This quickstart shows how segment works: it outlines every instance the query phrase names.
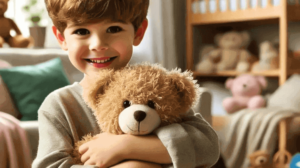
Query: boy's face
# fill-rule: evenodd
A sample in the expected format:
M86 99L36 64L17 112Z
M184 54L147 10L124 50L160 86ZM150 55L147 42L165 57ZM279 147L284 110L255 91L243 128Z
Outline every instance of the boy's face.
M59 43L64 50L68 51L69 58L72 64L79 70L88 76L92 71L97 71L104 68L111 68L118 69L123 67L127 65L131 58L133 50L133 45L139 45L143 37L145 31L147 27L147 20L145 20L139 30L135 34L133 25L130 23L112 22L107 20L103 20L105 21L91 23L82 25L76 25L68 24L64 32L64 39L61 35L56 29L57 28L53 27L53 31Z

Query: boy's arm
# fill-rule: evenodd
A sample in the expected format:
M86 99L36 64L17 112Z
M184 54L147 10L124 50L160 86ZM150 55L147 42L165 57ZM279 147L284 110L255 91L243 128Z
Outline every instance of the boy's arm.
M37 156L32 164L32 168L38 168L42 167L46 168L48 167L71 168L73 160L70 154L73 149L71 137L69 132L65 128L62 123L49 113L44 111L39 111L38 119L39 127L39 142Z
M177 124L173 124L160 128L155 131L156 136L143 136L135 136L129 137L131 146L128 146L129 150L127 154L128 159L135 159L149 161L158 163L163 164L173 163L173 168L179 168L183 167L188 168L194 168L198 166L211 166L215 164L219 157L219 144L217 135L210 125L204 120L200 114L196 114L191 110L190 110L183 123ZM157 136L159 139L158 141Z
M162 142L156 135L138 136L128 135L124 135L124 143L125 143L127 147L124 151L122 155L122 158L127 160L128 159L133 159L140 160L157 163L160 164L170 164L173 162L172 161L168 152L168 151Z
M39 127L39 139L38 152L36 157L32 164L32 168L42 168L40 167L46 168L50 167L65 168L99 168L91 165L75 165L72 156L69 154L73 151L72 139L69 131L67 130L65 125L57 118L50 113L45 111L39 111L38 119Z
M207 121L204 120L200 113L196 113L190 108L187 115L184 119L184 122L177 124L172 124L158 129L155 132L164 145L167 149L171 157L174 168L179 168L183 167L188 168L194 168L200 166L205 166L210 167L216 163L218 159L220 154L218 137L216 133L212 128Z

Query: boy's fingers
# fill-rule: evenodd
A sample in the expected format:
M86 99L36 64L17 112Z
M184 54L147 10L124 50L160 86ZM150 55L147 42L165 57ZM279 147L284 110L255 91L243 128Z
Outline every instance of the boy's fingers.
M85 145L84 144L80 146L78 150L80 154L82 154L86 152L89 148Z
M86 163L89 163L87 162L90 158L86 153L82 155L81 157L81 161L83 164L84 162L86 166Z
M99 167L95 162L90 159L88 160L83 164L86 165L93 165Z

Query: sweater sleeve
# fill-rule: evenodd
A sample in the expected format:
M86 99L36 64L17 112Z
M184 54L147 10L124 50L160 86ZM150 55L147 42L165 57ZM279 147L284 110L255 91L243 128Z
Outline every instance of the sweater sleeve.
M70 104L66 101L63 101L59 95L55 94L50 94L45 100L41 106L38 112L39 138L39 140L37 156L33 162L32 168L63 168L78 167L91 168L95 166L72 165L74 164L71 154L74 148L73 146L75 141L74 137L79 137L76 133L76 126L71 123L78 122L73 120L73 116L68 115L70 111L74 114L74 113L78 112L74 109L69 108L76 105L74 104Z
M181 167L190 168L194 168L198 166L204 166L210 167L214 165L217 161L219 157L220 153L219 146L218 137L216 133L212 128L208 122L204 120L200 113L196 113L191 109L188 113L186 117L184 118L184 122L180 123L172 124L158 129L154 132L162 142L167 149L172 160L173 166L167 166L165 167L183 168Z
M60 121L54 116L50 113L45 111L38 111L39 134L39 140L37 157L35 159L32 165L32 168L39 168L43 167L46 168L50 167L65 168L71 168L73 160L70 154L73 148L72 141L70 134Z

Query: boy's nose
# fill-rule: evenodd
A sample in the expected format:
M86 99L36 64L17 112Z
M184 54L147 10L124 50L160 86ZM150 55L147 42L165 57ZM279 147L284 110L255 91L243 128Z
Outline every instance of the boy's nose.
M99 39L91 41L90 46L91 47L89 47L91 51L104 51L108 49L108 46L106 42L105 44L105 41Z

